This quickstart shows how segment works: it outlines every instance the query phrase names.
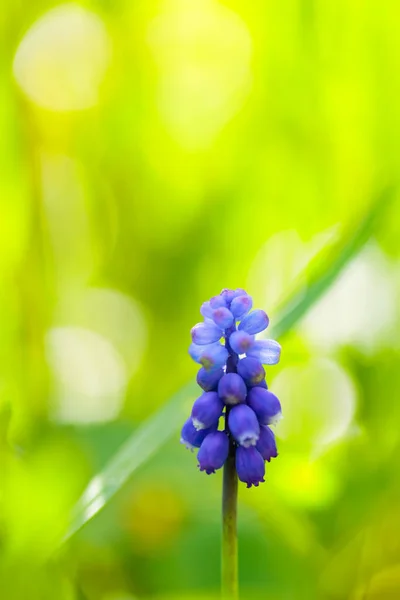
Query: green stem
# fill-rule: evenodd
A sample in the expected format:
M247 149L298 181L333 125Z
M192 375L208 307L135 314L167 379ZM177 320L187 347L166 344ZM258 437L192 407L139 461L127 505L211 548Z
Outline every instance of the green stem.
M235 464L235 450L233 445L230 441L230 450L228 458L224 466L223 475L222 518L222 595L224 599L234 600L238 600L238 567L237 544L237 498L238 482Z

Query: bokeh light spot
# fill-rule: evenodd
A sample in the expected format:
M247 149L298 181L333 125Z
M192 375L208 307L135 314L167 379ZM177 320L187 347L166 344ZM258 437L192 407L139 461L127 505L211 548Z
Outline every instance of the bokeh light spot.
M350 264L348 268L320 301L314 306L306 317L302 326L302 332L315 346L325 349L333 349L350 343L368 354L376 351L378 345L382 347L392 343L391 334L398 319L398 299L397 286L399 269L397 262L393 263L388 259L376 244L371 244Z
M251 70L250 66L252 42L250 33L244 21L236 13L213 0L199 1L169 0L165 3L163 12L150 24L148 35L149 42L160 70L159 106L161 114L172 134L182 146L192 149L207 147L212 141L214 137L241 107L250 89L251 81Z
M327 446L343 437L351 425L355 409L356 399L356 391L353 383L346 371L333 361L324 359L317 359L305 365L289 367L283 370L274 380L272 389L281 399L284 417L277 427L278 436L295 445L299 451L317 453L323 450Z
M47 338L47 352L48 360L53 372L54 380L53 413L54 418L58 421L69 423L94 422L101 422L113 419L117 416L122 406L127 377L125 367L121 357L110 341L98 334L89 330L78 327L58 327L49 331Z
M27 32L21 42L15 55L13 67L15 78L22 89L31 100L44 108L56 111L64 111L84 109L97 104L100 85L110 60L111 50L111 43L103 22L98 15L74 3L68 3L50 10L37 20Z
M126 528L131 535L135 546L135 552L140 555L152 554L170 545L181 528L185 512L182 500L176 491L163 485L146 484L135 492L130 498L126 508L123 512L123 521Z
M136 371L142 358L147 339L147 329L143 314L139 306L133 299L119 291L108 288L84 288L66 296L61 299L56 312L57 323L64 325L72 324L96 332L111 342L123 359L126 370L131 377Z
M338 487L337 482L333 475L321 461L312 461L305 455L298 454L280 455L279 468L269 469L267 464L267 476L270 483L288 504L307 507L315 507L324 506L332 501L335 497Z
M336 234L335 227L315 235L309 242L304 242L297 231L293 230L282 231L275 234L262 246L254 260L248 279L248 288L256 291L260 298L260 303L269 307L273 307L279 303L298 277L307 266L310 261Z

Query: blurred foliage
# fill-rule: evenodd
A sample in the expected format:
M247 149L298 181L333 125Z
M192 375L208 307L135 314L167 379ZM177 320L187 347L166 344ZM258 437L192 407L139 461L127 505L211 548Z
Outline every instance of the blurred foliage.
M386 211L378 202L369 229L337 280L332 275L329 251L344 230L353 241L380 190L397 183L400 157L400 40L400 10L395 0L381 2L295 0L254 2L205 0L109 1L58 4L41 0L29 3L5 1L0 18L1 41L0 264L0 591L4 600L132 600L143 598L187 600L217 597L219 581L219 512L221 477L199 474L194 458L167 435L146 438L142 452L138 435L169 411L168 399L195 377L195 367L187 357L188 330L198 318L198 304L224 286L246 287L277 326L295 305L304 307L285 336L282 363L267 374L270 385L281 398L285 416L278 431L280 456L268 469L266 484L255 490L240 490L240 573L243 599L387 600L400 597L399 424L400 255L398 198ZM136 474L91 521L59 550L73 507L87 486L129 438L138 444L127 470ZM317 290L314 307L300 303L310 289ZM185 416L178 400L176 424ZM369 239L367 246L355 259L353 255Z

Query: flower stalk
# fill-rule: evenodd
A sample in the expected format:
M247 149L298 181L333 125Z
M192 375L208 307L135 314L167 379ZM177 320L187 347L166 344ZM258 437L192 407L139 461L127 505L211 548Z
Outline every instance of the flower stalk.
M235 464L235 449L231 440L230 445L229 454L224 466L223 473L222 516L222 554L221 559L222 575L221 579L222 591L222 597L226 600L237 600L239 596L238 587L238 565L237 542L237 505L238 479Z
M248 488L264 483L265 463L277 456L275 437L269 426L276 423L282 414L279 399L268 390L263 364L272 365L279 363L281 348L276 340L258 340L254 337L268 327L269 319L264 310L256 309L251 312L253 300L243 289L224 289L220 294L203 303L200 311L205 320L191 329L192 343L188 351L194 361L202 365L197 375L197 382L203 392L193 404L191 415L182 428L181 441L189 449L199 448L197 456L199 470L211 474L223 467L222 522L222 593L224 600L238 600L237 507L238 479L246 484ZM220 419L225 419L224 427L220 427Z

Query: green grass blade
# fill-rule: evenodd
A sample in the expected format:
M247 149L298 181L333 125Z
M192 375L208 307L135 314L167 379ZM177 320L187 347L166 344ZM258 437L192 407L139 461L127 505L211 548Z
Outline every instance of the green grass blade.
M127 481L136 469L155 453L181 426L183 404L196 397L198 390L196 383L192 383L184 387L161 408L138 428L109 461L105 468L92 479L74 510L70 527L62 541L67 540L101 510L101 509ZM279 338L292 329L322 295L326 292L342 271L358 253L378 228L396 191L388 188L378 195L356 226L351 226L336 243L324 249L313 259L306 272L299 280L279 308L273 335Z
M138 427L135 431L108 462L104 469L93 478L75 507L69 529L63 540L67 540L98 512L114 495L124 484L135 470L150 458L182 425L182 408L186 402L194 401L198 394L198 385L194 382L184 387L154 414Z
M278 308L271 331L274 338L279 338L291 330L331 286L343 270L355 257L371 237L379 228L382 221L387 215L387 210L395 197L396 189L387 187L374 200L358 222L350 224L347 229L334 244L329 244L316 255L300 278L294 282L293 290L289 292Z

